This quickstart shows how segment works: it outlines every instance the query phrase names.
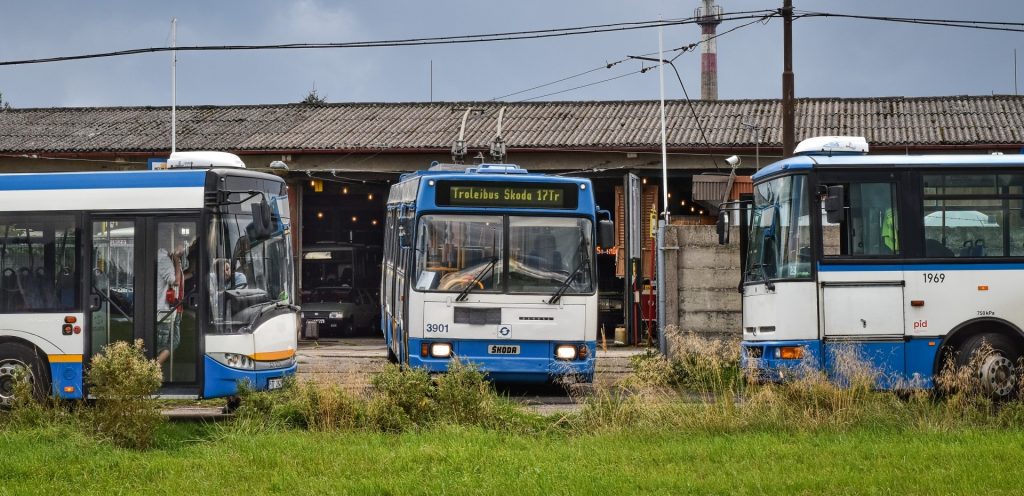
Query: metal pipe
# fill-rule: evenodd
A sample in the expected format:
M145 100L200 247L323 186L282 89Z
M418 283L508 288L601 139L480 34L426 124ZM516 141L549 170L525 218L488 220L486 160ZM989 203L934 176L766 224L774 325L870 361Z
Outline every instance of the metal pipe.
M665 278L664 241L666 226L665 218L658 221L657 238L657 272L656 276L657 284L656 288L657 294L657 314L659 341L659 349L662 354L667 357L669 353L668 343L666 335L666 316L665 307L666 303L665 286Z

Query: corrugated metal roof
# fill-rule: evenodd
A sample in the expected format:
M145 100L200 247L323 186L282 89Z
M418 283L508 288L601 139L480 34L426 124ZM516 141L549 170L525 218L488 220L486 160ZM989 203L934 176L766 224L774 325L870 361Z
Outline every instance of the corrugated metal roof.
M475 103L471 102L422 103L347 103L310 106L299 104L273 105L179 107L178 112L178 148L239 151L364 150L448 150L456 138L463 109L470 106L483 112L469 117L465 136L470 148L487 148L494 135L498 110L506 105L503 127L507 146L514 149L655 148L660 146L658 105L656 101L604 101L584 102ZM797 139L820 135L846 134L864 136L873 146L994 144L1013 145L1024 143L1024 96L950 96L911 98L898 97L847 99L834 98L798 99L796 111ZM169 107L11 109L0 112L0 153L155 152L169 148ZM693 114L697 114L711 147L754 147L756 134L745 122L762 130L762 146L781 146L781 110L779 100L739 100L695 101L692 113L685 101L667 101L667 138L671 149L707 148Z

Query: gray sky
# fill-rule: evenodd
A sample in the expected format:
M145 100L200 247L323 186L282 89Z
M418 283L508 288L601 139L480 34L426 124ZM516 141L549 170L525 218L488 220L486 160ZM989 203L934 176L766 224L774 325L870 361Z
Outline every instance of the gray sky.
M0 19L0 61L169 45L170 18L178 17L178 45L336 42L513 31L691 16L699 0L522 0L500 2L488 0L425 0L329 1L325 0L169 1L6 1ZM189 52L178 54L178 101L179 105L284 103L300 101L313 86L331 102L429 101L429 63L434 60L434 101L485 100L574 74L629 55L657 50L657 29L564 38L429 47L243 52ZM1014 93L1013 48L1024 66L1024 34L835 19L803 19L794 24L796 91L797 97L844 97L1008 94ZM0 92L14 107L168 105L170 100L169 54L146 54L115 58L0 68ZM766 25L757 24L718 38L720 99L780 97L782 22L775 19ZM795 0L796 9L875 15L1024 22L1024 2L1017 0ZM657 70L546 98L550 100L657 99ZM637 70L640 62L632 62L508 100L515 101ZM676 61L691 97L699 98L699 53L685 54ZM698 41L699 29L692 25L665 29L666 48ZM718 0L726 12L778 7L782 1ZM683 97L677 81L665 78L668 98ZM1024 92L1024 67L1019 84Z

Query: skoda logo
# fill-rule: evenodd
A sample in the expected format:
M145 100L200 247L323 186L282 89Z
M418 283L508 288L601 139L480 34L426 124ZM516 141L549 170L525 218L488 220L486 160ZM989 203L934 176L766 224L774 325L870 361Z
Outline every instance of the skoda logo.
M510 335L511 331L510 327L506 326L501 326L499 329L499 334L504 337L506 337Z

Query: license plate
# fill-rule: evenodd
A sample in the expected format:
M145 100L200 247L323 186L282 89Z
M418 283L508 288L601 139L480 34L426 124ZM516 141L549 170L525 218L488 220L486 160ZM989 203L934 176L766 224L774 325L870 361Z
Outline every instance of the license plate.
M281 388L283 385L283 378L272 378L268 380L268 390L273 390Z
M312 323L323 324L326 322L326 319L306 319L307 324L308 323Z
M489 345L488 350L488 354L503 355L516 355L520 354L520 345Z

